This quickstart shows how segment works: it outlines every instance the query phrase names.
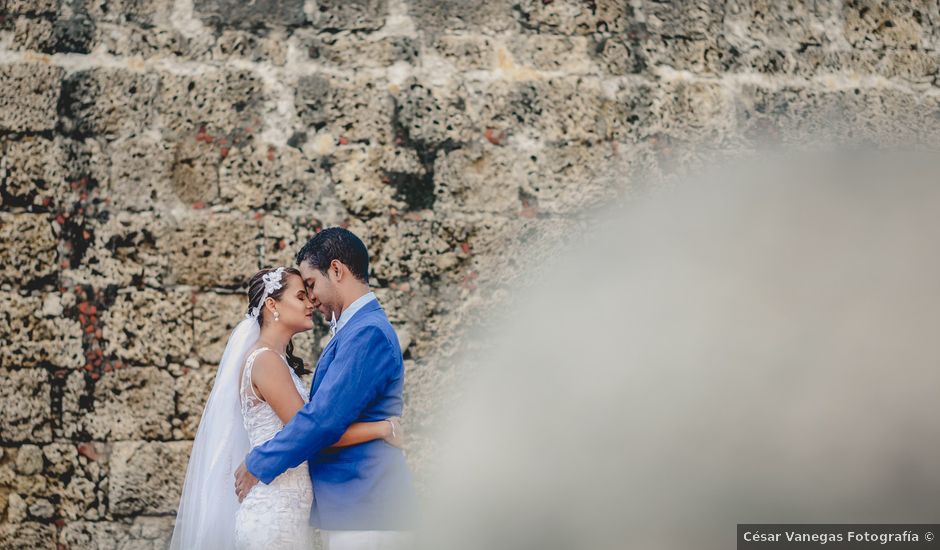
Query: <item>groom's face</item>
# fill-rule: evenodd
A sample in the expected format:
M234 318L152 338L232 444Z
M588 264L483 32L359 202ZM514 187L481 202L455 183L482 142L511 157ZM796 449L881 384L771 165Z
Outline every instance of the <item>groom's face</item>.
M307 262L301 262L299 269L302 275L307 288L307 292L311 299L315 308L324 316L325 320L329 322L334 312L338 319L341 312L341 304L335 285L328 275L324 274Z

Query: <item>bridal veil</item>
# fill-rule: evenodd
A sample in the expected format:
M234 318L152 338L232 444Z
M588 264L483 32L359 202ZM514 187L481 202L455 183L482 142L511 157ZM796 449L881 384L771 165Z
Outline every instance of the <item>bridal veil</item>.
M235 519L239 504L234 488L234 472L250 450L249 438L243 423L238 391L241 368L248 350L256 343L261 331L256 318L249 316L240 322L233 331L225 348L214 383L201 419L190 457L170 548L175 549L226 549L234 547Z

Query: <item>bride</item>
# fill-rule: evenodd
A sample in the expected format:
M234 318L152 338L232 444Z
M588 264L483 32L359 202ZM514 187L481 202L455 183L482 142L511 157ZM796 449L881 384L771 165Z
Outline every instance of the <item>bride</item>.
M234 330L228 342L193 445L171 544L171 549L275 549L314 548L314 531L308 521L313 495L306 462L285 472L268 485L257 484L239 505L234 488L234 472L250 449L271 439L308 400L300 375L306 373L302 361L293 355L292 335L313 329L312 315L314 310L299 270L280 267L258 271L249 282L249 307L247 316ZM354 445L376 439L383 439L396 446L400 445L398 418L352 424L334 447Z

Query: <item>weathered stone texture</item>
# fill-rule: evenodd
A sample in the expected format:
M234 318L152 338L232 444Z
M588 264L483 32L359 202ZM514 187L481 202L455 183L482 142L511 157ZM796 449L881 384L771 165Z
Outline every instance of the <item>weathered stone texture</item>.
M135 442L115 442L110 459L110 478L109 482L110 512L116 516L124 516L142 514L163 514L175 512L177 506L191 447L189 442Z
M49 373L43 369L26 368L17 370L0 369L0 409L4 419L0 426L0 440L11 442L45 442L51 439L51 414Z
M106 351L121 360L136 365L150 365L165 366L171 360L181 361L191 356L193 341L192 316L192 296L186 291L169 291L163 292L150 289L135 289L118 295L114 303L102 316L104 324L103 338L107 342Z
M161 123L169 135L176 137L201 136L203 140L210 140L221 148L257 130L260 124L259 110L262 99L262 87L258 76L250 71L221 69L195 76L168 74L162 76L159 96L156 101L160 114Z
M247 28L277 26L295 26L304 23L305 19L303 0L270 0L248 3L238 0L195 0L193 4L196 12L206 23L218 26L234 26Z
M630 3L613 0L594 0L590 2L583 2L576 0L564 0L549 2L538 0L524 0L514 6L524 27L543 33L555 32L565 34L618 33L624 31L631 21Z
M419 27L433 33L438 30L464 30L491 33L507 30L515 26L512 11L512 4L504 0L409 0L409 11Z
M128 440L160 440L171 439L173 435L171 421L175 414L174 385L173 377L167 372L154 367L132 367L107 372L95 383L92 409L86 408L74 411L81 427L93 440L119 441Z
M64 316L64 310L74 298L70 295L50 292L42 296L22 296L16 293L0 292L0 367L31 367L49 364L60 367L77 368L83 364L82 329L78 321Z
M817 139L839 142L878 141L901 145L928 143L936 136L938 129L936 121L940 118L940 104L936 97L918 95L896 90L888 91L865 88L837 91L819 91L796 88L770 89L758 87L746 87L738 97L738 119L746 134L753 138L786 143L796 143L810 135ZM879 124L873 124L872 120L879 120Z
M64 71L59 67L36 63L23 63L0 66L0 80L3 84L4 93L0 97L0 130L21 132L50 130L55 127L57 118L56 109L61 87L61 81Z
M195 296L193 308L195 343L196 352L199 360L209 364L217 364L221 359L227 340L235 326L243 319L247 309L247 297L242 293L230 294L204 293Z
M33 549L39 550L55 547L55 531L53 526L40 523L29 522L27 523L11 523L0 525L0 547L6 548Z
M313 15L313 26L318 30L331 30L335 29L350 30L375 30L383 26L388 15L388 0L321 0L316 3L316 9Z
M0 146L2 153L0 160L0 204L47 206L58 197L68 192L68 185L62 167L66 162L65 153L56 141L35 136L30 136L19 140L4 140Z
M0 281L26 285L33 281L53 275L57 268L57 241L53 228L53 221L48 215L32 214L12 214L0 212L0 267Z
M420 54L418 42L409 37L395 36L379 39L357 33L339 33L335 34L311 33L301 35L301 46L311 60L337 67L350 68L362 68L387 67L399 62L410 63L417 61Z
M59 107L63 130L67 133L102 135L108 137L131 131L140 131L151 124L153 116L153 104L160 80L156 75L115 69L94 69L71 74L63 82L63 89Z
M173 527L173 517L138 517L130 521L121 522L91 521L72 522L65 525L60 533L59 542L69 548L151 549L156 550L163 549L169 546Z
M204 408L217 372L216 366L209 367L192 368L184 367L182 374L175 379L176 405L176 418L179 422L179 426L174 428L174 438L185 439L191 439L195 438Z
M386 83L372 78L331 78L315 75L299 79L295 92L295 105L300 122L303 126L316 131L325 131L341 142L389 143L392 138L392 102Z
M166 278L168 269L168 258L157 246L157 238L166 222L148 213L137 213L130 211L120 211L101 224L95 227L94 244L86 253L80 265L69 273L77 279L99 287L114 285L120 287L143 284L156 287L162 285Z
M170 258L170 280L177 284L211 286L239 286L259 268L256 241L260 234L260 225L251 217L238 214L217 214L209 212L178 220L174 223L166 223L157 238L158 248Z
M938 46L935 41L939 15L936 3L925 0L918 0L911 2L893 2L882 0L848 0L843 4L842 13L845 23L845 37L854 48L865 48L934 49Z
M294 213L308 215L313 212L318 198L330 184L329 174L315 162L305 158L301 152L293 148L280 148L258 144L231 149L219 168L219 185L222 202L241 210L279 210L285 213Z

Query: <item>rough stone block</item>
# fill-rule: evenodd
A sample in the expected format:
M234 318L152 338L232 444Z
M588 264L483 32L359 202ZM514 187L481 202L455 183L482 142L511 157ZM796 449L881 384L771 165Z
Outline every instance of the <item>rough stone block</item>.
M78 268L66 271L68 276L100 288L112 285L121 287L145 285L155 287L162 286L168 272L168 259L157 246L158 237L166 222L150 213L137 213L126 211L119 211L110 215L105 223L94 226L94 243L87 251Z
M18 132L51 130L55 127L57 119L56 106L59 99L63 69L41 63L19 63L0 66L0 82L3 86L4 92L0 98L0 130Z
M826 24L839 16L840 3L833 0L813 1L800 0L776 1L753 1L733 0L724 7L724 26L729 42L741 47L752 44L760 44L763 49L796 50L803 48L825 46L833 42L835 29Z
M194 0L193 7L196 15L207 24L219 27L236 27L254 29L261 27L274 27L278 26L289 27L302 25L306 19L303 0L266 0L251 2L244 2L240 0Z
M316 3L316 9L312 17L314 27L318 30L376 30L383 26L388 16L388 0L321 0Z
M246 278L258 270L258 239L260 235L260 223L241 214L208 213L179 219L175 224L166 224L157 238L158 247L169 260L169 280L175 283L208 287L240 287Z
M56 43L56 36L54 24L51 20L44 18L22 16L16 18L14 25L13 42L12 44L14 49L23 50L29 50L50 53L54 51Z
M60 8L60 4L59 0L3 0L0 4L0 8L3 8L4 13L15 14L48 15L52 16L58 13Z
M739 127L744 136L755 141L776 142L805 145L816 143L833 143L850 144L877 142L886 145L915 145L932 142L937 133L935 121L940 117L940 106L936 98L894 90L863 88L831 91L788 87L772 89L748 85L737 97L736 113Z
M53 222L47 215L33 214L18 214L0 213L0 267L0 281L25 285L31 282L53 276L57 269L57 248L58 242L53 231Z
M202 59L208 57L212 43L211 36L200 35L188 36L179 29L172 27L167 13L161 13L153 16L157 23L153 24L142 22L97 22L96 28L94 48L111 55L123 57L137 57L145 59L160 56L172 56L182 60ZM144 13L140 17L147 17ZM120 19L119 15L114 19Z
M108 195L115 210L136 211L148 210L155 207L167 207L180 206L179 199L173 188L174 160L175 156L172 144L149 134L139 134L117 140L108 144L108 155L111 159Z
M219 166L222 160L222 155L218 146L206 142L198 137L187 136L175 144L172 165L172 176L170 180L170 189L172 193L182 204L191 205L206 205L214 203L218 197L219 177Z
M480 114L479 131L491 141L503 142L506 136L520 136L542 142L552 142L618 140L633 131L631 121L644 108L648 98L638 97L619 91L613 95L593 79L569 78L552 79L513 83L498 82L480 87L471 94L472 109ZM489 129L489 136L483 131Z
M531 34L514 36L508 44L508 50L516 64L542 71L559 71L568 74L584 74L597 72L588 53L588 39L580 36L566 36L538 35Z
M432 52L444 60L453 65L457 71L469 71L490 69L496 65L496 57L493 39L484 35L448 34L434 34L427 39L429 51L424 53L427 59L427 52Z
M22 136L4 139L0 144L3 149L3 156L0 160L0 205L30 207L31 210L60 211L73 208L73 203L81 200L81 192L108 182L108 161L97 142L91 139L79 141L61 137L50 139L38 136ZM71 185L82 183L81 190L72 190Z
M329 77L315 75L303 77L299 80L295 94L295 106L301 123L308 127L308 132L326 131L342 143L352 143L357 142L386 144L392 142L392 119L393 109L392 100L386 85L379 79L360 77Z
M60 107L61 123L64 131L68 133L104 135L112 138L124 134L136 133L149 126L153 118L154 102L159 86L159 76L148 73L139 73L121 69L97 68L77 72L70 75L64 80Z
M109 486L110 512L116 516L123 516L141 514L165 514L175 512L177 508L191 449L191 442L120 442L114 444L110 461L111 467Z
M136 365L152 365L165 366L170 361L181 361L191 356L193 339L192 324L192 303L190 293L183 291L169 291L163 292L151 289L128 289L117 296L114 303L101 315L104 323L103 337L107 344L105 353Z
M176 400L177 406L176 417L179 421L179 426L174 429L174 438L181 439L194 439L196 435L201 418L217 372L217 364L213 366L203 366L199 368L184 368L182 373L175 381Z
M247 309L247 296L242 292L235 294L201 293L195 297L194 314L195 349L198 359L207 364L218 364L232 330L243 319ZM243 276L246 281L254 273L245 273Z
M565 34L619 33L623 31L633 14L629 3L615 0L596 0L589 2L574 0L558 0L551 2L544 2L540 0L523 0L514 7L521 24L525 28L535 30L541 33L555 32Z
M371 260L370 267L380 285L392 282L410 282L412 286L424 276L435 276L441 274L447 266L438 261L440 256L454 251L459 246L443 223L432 219L412 220L397 220L393 225L379 218L366 224L363 238L369 243Z
M51 392L48 372L43 369L33 369L27 368L18 370L0 370L0 408L4 420L0 425L0 440L7 442L48 442L51 438Z
M355 33L340 32L335 34L321 33L294 34L299 40L298 47L306 51L309 58L329 66L341 68L365 68L388 67L398 62L413 63L419 56L419 46L416 40L402 36L391 36L377 39L372 36Z
M524 174L523 164L529 160L512 149L493 146L486 147L481 144L477 144L439 155L436 161L434 177L436 204L439 208L467 212L514 212L520 209L520 187Z
M233 70L221 69L214 72L204 72L198 75L163 74L158 104L164 128L174 137L197 136L204 140L210 139L218 145L221 138L230 146L235 141L242 140L260 128L260 111L263 100L262 83L258 75L248 70Z
M656 115L657 124L656 131L668 134L672 138L691 143L717 142L731 134L735 125L732 93L724 86L716 83L673 81L664 84L658 94L653 110Z
M720 71L726 50L721 44L724 38L724 29L722 25L723 12L718 2L711 0L683 0L666 4L650 0L642 0L639 5L640 12L645 21L645 28L637 37L648 65L653 66L665 65L680 70L688 70L697 72L714 73Z
M213 60L246 60L261 63L269 63L276 66L282 66L286 63L288 54L287 31L281 28L266 31L262 34L246 30L230 29L226 28L214 42L210 50L204 55L198 55L199 58L207 58Z
M8 523L0 524L0 548L14 548L26 550L32 549L43 550L55 547L55 526L32 522L24 523Z
M221 200L240 210L254 210L277 211L283 213L312 214L318 199L331 183L329 173L317 163L307 158L299 151L291 147L279 148L258 144L232 149L222 162L219 172Z
M94 19L97 23L106 22L127 25L150 27L166 22L171 14L173 7L173 0L109 0L105 2L88 2L85 7L89 16Z
M83 11L79 8L67 16L55 19L53 34L54 32L55 44L54 48L55 52L86 54L90 53L93 48L97 29L93 20Z
M164 370L153 367L132 367L105 372L95 384L93 408L75 412L83 417L82 422L85 432L94 440L119 441L124 440L160 440L172 438L171 418L175 415L174 381L171 375Z
M55 443L44 446L42 450L46 466L44 474L49 481L49 491L56 503L57 516L70 520L97 519L105 514L104 503L104 476L106 468L102 467L107 461L108 445L99 443Z
M462 87L448 86L436 86L416 81L410 81L405 84L396 100L397 108L397 121L408 139L425 144L436 144L448 141L460 142L472 139L474 132L473 125L469 117L465 91Z
M924 84L933 83L940 74L940 56L935 52L905 49L885 50L873 68L875 72L887 78L904 80L914 84Z
M386 213L391 208L417 210L433 206L433 183L425 177L425 171L414 150L402 147L361 147L340 149L334 156L336 162L331 173L336 181L335 192L340 201L353 213Z
M462 31L495 32L507 30L516 26L513 16L511 3L503 0L490 1L482 0L409 0L409 13L415 21L417 27L428 33Z
M300 217L293 217L268 215L263 218L263 251L261 265L266 266L295 266L295 254L302 246L308 237L308 233L313 233L315 227L322 223L324 227L332 224L321 222L310 215L315 212L319 218L323 212L320 203L317 206L305 212L306 216Z
M613 144L589 147L578 145L545 149L534 152L529 156L530 163L522 165L525 170L520 196L523 202L521 213L525 215L539 214L543 212L558 215L575 215L588 209L607 204L621 196L632 186L642 181L643 175L649 173L651 160L639 147L623 147Z
M30 205L37 206L48 205L59 196L67 193L68 185L64 173L65 159L63 153L54 140L38 137L30 136L15 140L2 140L2 156L0 160L0 204L9 205Z
M647 67L647 62L644 50L641 44L635 40L628 40L620 36L610 37L592 37L588 49L588 53L594 61L605 73L616 76L628 74L641 74Z
M84 548L115 549L132 548L127 544L129 525L126 523L110 521L73 521L65 524L59 534L59 543L68 548Z
M168 547L172 534L174 517L137 517L132 520L118 521L89 521L69 522L60 530L59 543L69 548L83 548L160 550Z
M929 16L940 17L935 2L924 0L918 0L911 2L892 2L884 0L852 0L843 3L842 8L845 38L853 47L866 49L897 48L913 50L936 47L935 40L940 18L931 20Z
M77 368L83 364L82 329L78 321L63 316L63 303L69 302L69 297L58 293L48 293L43 296L31 296L25 297L13 292L0 292L0 367L38 366L45 363L68 368Z
M32 475L41 472L43 465L43 458L42 449L35 445L27 444L21 446L17 451L15 462L17 472L28 475Z

